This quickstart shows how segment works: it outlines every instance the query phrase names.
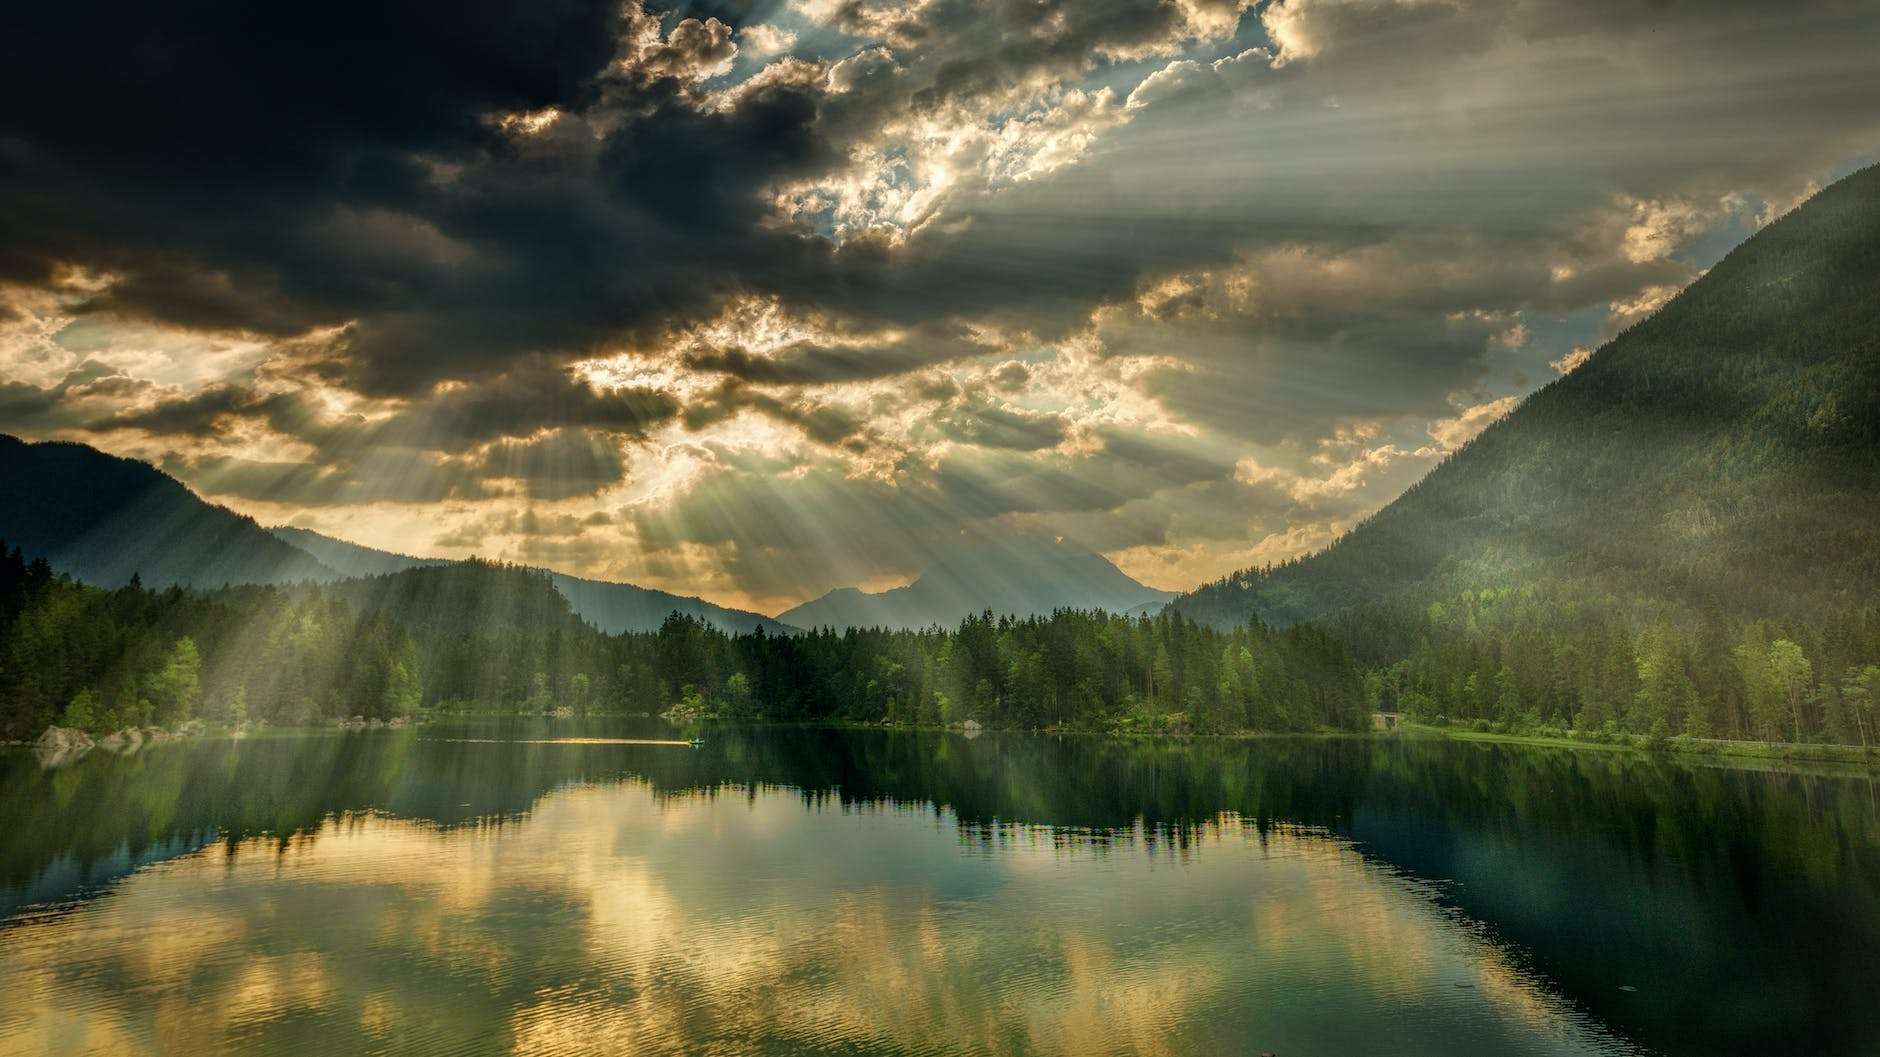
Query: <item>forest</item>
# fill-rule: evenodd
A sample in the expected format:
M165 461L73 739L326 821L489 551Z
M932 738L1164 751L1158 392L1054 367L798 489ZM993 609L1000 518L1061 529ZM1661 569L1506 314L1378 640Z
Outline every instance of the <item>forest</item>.
M1462 592L1444 601L1363 606L1317 623L1275 628L1253 621L1226 631L1198 624L1174 611L1134 618L1070 610L1026 619L979 614L950 629L731 634L676 613L655 632L602 633L575 615L544 573L481 561L327 584L228 587L214 591L91 588L0 547L0 734L22 739L52 724L95 730L184 723L304 725L351 717L390 719L434 710L551 711L929 725L976 721L989 727L1155 733L1279 732L1364 729L1374 709L1510 732L1870 744L1880 686L1880 615L1870 606L1844 606L1810 622L1730 619L1722 611L1632 610L1583 587L1554 582Z
M823 630L802 635L730 634L676 612L655 632L606 635L578 618L542 572L477 562L323 585L148 590L137 582L109 591L74 582L15 549L0 564L0 731L17 739L54 724L97 730L152 724L167 728L189 721L299 725L355 716L389 719L428 709L650 713L784 720L834 720L938 725L972 720L997 727L1165 732L1281 731L1360 728L1369 722L1362 681L1345 647L1317 628L1213 630L1173 614L1140 619L1068 610L1035 619L975 615L949 631Z
M1880 689L1880 609L1855 603L1826 609L1810 620L1738 618L1716 602L1701 608L1630 603L1579 583L1541 579L1516 588L1469 590L1421 606L1404 600L1354 609L1324 622L1334 640L1349 644L1372 705L1426 720L1461 721L1496 731L1612 738L1617 735L1867 745L1875 742L1875 708Z

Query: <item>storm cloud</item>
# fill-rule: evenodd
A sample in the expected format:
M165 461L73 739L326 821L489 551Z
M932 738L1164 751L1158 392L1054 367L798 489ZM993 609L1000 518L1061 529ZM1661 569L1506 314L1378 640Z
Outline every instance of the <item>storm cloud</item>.
M841 584L903 580L944 540L989 527L1067 536L1111 555L1156 586L1178 588L1321 543L1386 501L1465 437L1696 277L1728 247L1827 181L1873 159L1880 132L1880 5L1865 0L1687 3L1531 0L815 0L691 3L136 4L101 0L18 10L0 48L0 303L0 430L79 439L154 460L199 489L264 517L294 518L396 550L491 548L746 604L781 607Z

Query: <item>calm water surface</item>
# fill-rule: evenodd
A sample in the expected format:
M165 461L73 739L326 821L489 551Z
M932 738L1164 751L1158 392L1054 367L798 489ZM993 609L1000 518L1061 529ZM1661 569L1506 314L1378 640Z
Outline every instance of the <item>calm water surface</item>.
M1258 1054L1299 1055L1880 1053L1880 801L1869 779L1688 766L1628 755L1385 739L1170 743L772 728L706 728L704 747L592 741L683 736L658 722L502 720L385 731L195 743L43 770L27 751L0 752L0 1054L159 1053Z

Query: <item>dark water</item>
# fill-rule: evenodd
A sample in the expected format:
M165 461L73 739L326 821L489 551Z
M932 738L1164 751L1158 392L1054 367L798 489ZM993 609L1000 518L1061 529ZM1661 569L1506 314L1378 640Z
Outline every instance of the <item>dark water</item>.
M511 720L392 731L194 743L42 770L29 752L0 754L0 1054L141 1053L1282 1054L1880 1054L1880 799L1868 779L1687 766L1643 757L1386 738L1175 743L768 728L709 728L704 746L576 743L569 738L675 738L665 724Z

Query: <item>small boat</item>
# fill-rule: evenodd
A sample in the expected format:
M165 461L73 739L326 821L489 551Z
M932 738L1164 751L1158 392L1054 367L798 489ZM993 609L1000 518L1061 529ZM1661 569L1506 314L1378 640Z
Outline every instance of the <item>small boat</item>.
M688 744L695 749L701 748L704 743L702 738L696 738L696 737L689 740Z

